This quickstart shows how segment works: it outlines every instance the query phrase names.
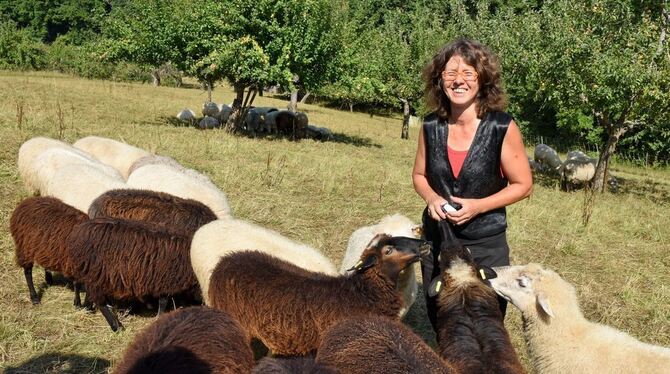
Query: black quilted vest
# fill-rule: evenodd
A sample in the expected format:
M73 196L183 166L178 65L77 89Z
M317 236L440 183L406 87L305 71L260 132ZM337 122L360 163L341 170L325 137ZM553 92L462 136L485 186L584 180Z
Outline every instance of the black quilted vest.
M485 115L479 125L471 146L466 157L458 178L454 177L447 155L447 145L448 129L447 122L439 118L436 114L432 113L425 118L423 124L426 158L426 174L429 184L434 191L443 197L453 196L465 198L483 198L491 195L503 189L508 183L507 179L501 176L500 165L503 140L512 117L504 112L492 112ZM479 215L463 225L453 226L456 236L465 239L479 239L502 233L506 228L506 209L502 207Z

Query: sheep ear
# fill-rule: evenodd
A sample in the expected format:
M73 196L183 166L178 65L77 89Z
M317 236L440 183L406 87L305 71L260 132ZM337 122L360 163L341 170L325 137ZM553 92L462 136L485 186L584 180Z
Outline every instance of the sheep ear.
M550 317L554 318L555 316L550 306L549 300L548 299L546 295L542 292L539 292L537 296L537 303L542 311L547 315Z
M360 273L376 264L377 260L376 256L372 255L370 255L365 258L360 260L359 261L359 262L347 271L353 271L356 273Z
M478 274L482 280L484 280L493 279L497 277L497 273L490 267L484 265L477 267L478 271Z
M438 294L441 289L443 285L442 279L441 276L436 276L431 282L428 289L428 296L430 297L434 297Z

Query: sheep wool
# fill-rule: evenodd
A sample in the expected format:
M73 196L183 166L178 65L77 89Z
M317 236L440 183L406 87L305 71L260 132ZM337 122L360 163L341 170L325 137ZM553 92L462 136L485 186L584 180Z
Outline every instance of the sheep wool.
M34 137L24 142L20 147L18 153L18 160L17 162L19 174L24 184L27 191L32 194L39 194L39 187L38 178L36 174L36 168L34 164L35 158L44 151L50 148L58 148L70 150L74 150L76 149L69 144L55 139L44 137Z
M203 175L199 178L194 177L168 165L160 164L149 164L136 169L128 177L127 184L132 188L149 190L168 193L183 198L197 200L208 206L215 213L218 218L231 218L231 210L227 198L223 192L207 178Z
M555 272L544 268L538 264L495 268L498 276L490 281L496 292L520 309L524 322L524 335L534 368L539 373L579 373L590 374L613 373L654 373L667 372L670 367L670 349L641 342L630 335L608 326L588 321L582 314L574 287Z
M97 167L84 164L74 164L63 167L53 174L46 187L44 195L55 197L61 200L65 203L78 209L83 212L88 212L91 204L97 197L110 190L128 188L120 176L112 177L102 171Z
M127 348L119 364L114 369L114 374L156 373L167 374L195 373L200 374L218 373L241 374L249 373L253 365L253 353L250 347L250 339L238 323L226 313L205 307L188 307L161 316L151 325L139 333Z
M331 261L316 249L294 241L277 232L243 220L235 219L226 219L211 222L203 226L195 233L191 246L191 264L203 292L203 299L206 305L210 305L207 293L211 275L220 258L231 253L247 250L255 250L262 251L307 270L333 275L338 274Z
M122 176L125 181L128 178L130 166L139 158L149 155L150 153L144 150L119 141L107 138L95 136L89 136L78 140L73 146L87 152L103 163L109 165L117 170Z

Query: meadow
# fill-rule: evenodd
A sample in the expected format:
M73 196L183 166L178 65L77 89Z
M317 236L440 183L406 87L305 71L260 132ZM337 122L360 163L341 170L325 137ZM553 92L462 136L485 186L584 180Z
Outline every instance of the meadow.
M186 106L198 112L207 96L198 88L174 88L81 79L54 73L0 73L0 267L0 371L11 373L103 373L112 368L134 336L154 320L154 316L123 312L120 319L127 329L113 334L100 314L73 309L71 290L62 285L45 288L42 270L33 272L43 301L36 306L31 305L22 270L15 265L13 242L8 230L10 213L26 195L15 165L20 144L33 136L47 136L71 142L88 135L108 136L177 160L185 166L206 173L227 195L235 216L274 229L291 238L322 250L338 266L350 235L356 228L374 223L387 214L399 212L418 222L424 203L412 189L411 174L419 127L410 127L410 140L400 140L401 119L302 104L298 109L307 113L311 123L331 129L335 136L329 141L302 140L296 142L280 138L253 138L217 130L202 131L192 127L174 125L173 116ZM575 285L586 317L625 331L646 342L670 347L670 170L666 168L647 168L617 161L611 167L620 184L618 193L607 192L597 197L589 226L582 225L583 192L562 192L552 180L536 180L532 197L508 207L508 237L513 264L537 262L554 269ZM436 344L420 298L403 321L432 345ZM530 368L521 332L521 315L510 305L505 322L525 366ZM284 108L288 102L272 97L257 97L255 105ZM214 101L231 103L234 92L224 86L215 88ZM526 144L530 155L534 144Z

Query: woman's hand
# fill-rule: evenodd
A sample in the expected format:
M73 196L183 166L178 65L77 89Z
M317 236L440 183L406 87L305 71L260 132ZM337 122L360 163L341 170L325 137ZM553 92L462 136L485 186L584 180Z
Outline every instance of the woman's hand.
M449 212L444 214L449 221L457 225L461 225L469 221L473 218L484 211L481 209L480 199L468 199L456 197L452 197L453 201L461 205L461 209L454 212Z
M429 216L433 219L437 221L442 220L447 218L446 213L442 209L442 205L448 202L443 197L437 196L427 202L427 207Z

